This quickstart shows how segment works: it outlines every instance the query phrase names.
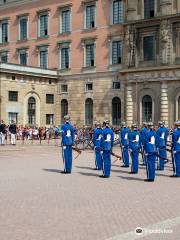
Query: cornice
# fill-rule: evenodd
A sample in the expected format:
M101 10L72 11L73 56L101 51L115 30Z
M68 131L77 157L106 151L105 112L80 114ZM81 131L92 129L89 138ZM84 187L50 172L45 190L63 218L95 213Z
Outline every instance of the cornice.
M15 0L12 2L7 2L1 5L0 6L0 10L11 8L24 4L35 3L33 2L37 2L40 0Z

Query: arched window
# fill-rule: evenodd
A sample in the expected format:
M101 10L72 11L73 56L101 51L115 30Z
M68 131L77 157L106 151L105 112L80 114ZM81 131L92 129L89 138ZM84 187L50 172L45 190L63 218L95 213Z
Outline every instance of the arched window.
M65 122L64 121L64 116L68 114L68 101L65 99L64 98L61 102L61 123Z
M142 100L142 119L143 123L144 121L146 122L151 121L153 120L152 113L152 100L151 96L147 95L145 95Z
M34 97L30 97L28 100L28 124L33 125L37 124L36 123L36 101Z
M112 100L112 124L115 125L120 125L121 119L121 102L120 98L116 97L115 96Z
M85 124L88 125L93 125L93 100L91 98L87 98L89 99L86 99L85 104Z

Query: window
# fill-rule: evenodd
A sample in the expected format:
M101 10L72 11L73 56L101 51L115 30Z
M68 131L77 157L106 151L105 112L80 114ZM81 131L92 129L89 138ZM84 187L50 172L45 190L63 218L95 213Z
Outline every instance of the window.
M44 69L47 69L48 67L48 52L47 48L41 48L43 49L40 48L39 52L40 50L40 67Z
M27 17L20 17L19 20L19 40L23 40L27 39L27 24L28 20Z
M3 63L7 63L8 61L8 52L6 51L2 52L0 52L0 62Z
M144 17L145 19L152 18L153 18L155 13L154 14L155 8L155 4L154 0L144 0Z
M61 102L61 123L65 122L64 121L64 116L68 114L68 101L65 99L64 98Z
M154 55L154 36L147 36L143 38L143 47L144 57L144 61L150 61L154 60L155 56Z
M9 96L9 101L17 102L18 100L18 92L16 91L10 91L8 92Z
M63 47L60 49L61 53L61 69L68 69L69 67L69 47Z
M19 50L19 62L20 64L25 66L26 64L27 66L27 51L25 50Z
M115 125L120 125L121 119L121 102L120 98L116 97L115 96L112 100L112 124Z
M120 41L113 41L112 44L112 64L121 64L122 58L122 42Z
M85 124L88 125L93 125L93 100L91 98L87 98L89 99L86 99L85 104Z
M61 27L60 31L61 33L65 33L70 32L70 23L71 13L70 9L64 9L64 10L62 9L60 13L61 21L60 25Z
M8 43L9 39L8 38L8 21L2 21L0 24L0 37L1 35L0 43L4 44L2 43Z
M86 86L86 91L92 91L93 89L93 84L91 83L87 83Z
M54 94L46 94L46 103L49 104L54 104Z
M142 121L145 122L153 121L152 116L152 100L151 96L147 95L145 95L142 100Z
M86 29L90 29L95 28L95 5L90 5L86 6Z
M95 66L94 56L95 54L95 45L94 43L92 44L87 44L86 47L86 67L91 67Z
M67 93L68 91L68 85L64 84L62 84L61 87L61 93Z
M113 81L113 83L112 88L115 89L120 89L120 82L118 81Z
M46 124L49 125L53 125L54 123L54 114L46 114Z
M112 12L113 16L112 21L113 19L112 23L114 24L118 24L123 23L124 17L123 1L121 0L115 0L113 1L112 2Z
M17 123L18 121L18 113L14 112L9 112L8 115L8 120L9 124L11 124L13 120L14 121Z
M34 97L30 97L28 100L28 124L33 125L37 124L36 123L36 101Z
M39 37L44 37L48 36L48 14L46 13L42 14L40 14L39 17Z

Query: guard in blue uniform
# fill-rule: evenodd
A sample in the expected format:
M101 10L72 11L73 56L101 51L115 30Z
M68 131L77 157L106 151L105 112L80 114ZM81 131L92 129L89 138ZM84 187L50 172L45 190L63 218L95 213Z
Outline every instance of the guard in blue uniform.
M143 127L140 132L141 144L142 158L142 162L143 160L142 165L146 165L146 158L144 146L145 146L145 136L147 131L148 131L147 127L147 123L145 121L143 124Z
M128 168L129 166L129 151L128 153L129 148L129 144L128 135L130 131L129 128L126 127L126 123L124 122L122 122L122 127L120 133L120 142L122 154L123 166L121 167L125 167Z
M153 182L155 178L155 165L157 153L156 146L156 132L154 130L153 123L149 122L148 125L148 130L145 136L145 149L146 159L146 163L147 179L145 181Z
M102 170L103 164L102 155L100 150L98 149L101 147L102 135L102 130L100 122L97 122L96 124L96 128L94 129L93 136L93 141L95 153L95 166L96 166L95 170Z
M131 155L132 162L131 167L131 172L129 173L134 174L138 173L139 163L139 158L138 160L139 155L140 145L140 134L137 128L137 125L135 124L132 125L132 130L130 131L128 135L129 143L129 147Z
M107 178L110 177L111 165L111 154L114 142L114 134L112 130L109 125L109 121L107 119L104 123L104 129L102 131L102 140L103 158L103 175L99 177Z
M62 153L64 165L64 172L62 173L71 173L72 167L72 146L74 143L74 128L70 123L70 118L67 114L66 116L64 116L65 123L62 126Z
M165 122L159 121L159 127L157 131L156 132L157 137L156 139L156 143L157 151L160 157L158 159L159 160L158 163L157 169L162 171L163 170L164 170L165 161L161 157L166 158L167 158L167 153L166 149L168 134L168 130L165 126Z
M172 134L172 141L173 157L173 175L170 177L180 177L180 121L176 121L175 123L175 127L176 127L173 133Z

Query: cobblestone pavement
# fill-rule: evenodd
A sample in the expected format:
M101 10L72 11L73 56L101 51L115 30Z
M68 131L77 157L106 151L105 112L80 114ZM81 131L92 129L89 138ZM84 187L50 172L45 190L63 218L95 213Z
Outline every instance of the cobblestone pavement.
M59 173L63 168L60 151L60 148L53 146L29 146L10 146L0 147L0 240L91 240L124 239L131 240L140 238L146 240L180 240L180 214L180 179L172 178L168 178L172 173L172 167L169 163L166 167L166 171L157 173L157 177L155 183L148 183L143 181L146 176L145 170L142 166L138 175L128 175L129 169L120 168L121 162L115 162L112 167L112 173L110 179L103 179L98 177L101 173L94 170L94 155L92 151L88 150L82 153L80 157L74 161L73 173L70 175L66 175ZM170 229L172 233L147 235L143 237L143 235L138 236L134 232L137 227L152 229L156 228L156 222L158 228ZM117 147L114 152L119 152Z

